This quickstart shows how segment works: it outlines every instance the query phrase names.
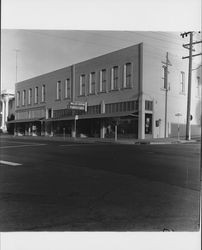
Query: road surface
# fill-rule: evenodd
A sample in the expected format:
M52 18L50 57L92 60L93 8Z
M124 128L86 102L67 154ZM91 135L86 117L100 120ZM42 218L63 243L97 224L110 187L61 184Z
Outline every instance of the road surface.
M0 145L1 158L0 165L0 231L7 231L142 231L195 231L199 229L200 177L199 159L200 155L200 143L160 145L125 145L106 143L77 143L65 141L36 140L19 138L1 138Z

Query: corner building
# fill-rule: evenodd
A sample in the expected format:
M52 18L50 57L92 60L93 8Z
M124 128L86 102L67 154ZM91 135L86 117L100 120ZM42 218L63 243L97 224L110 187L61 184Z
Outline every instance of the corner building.
M188 68L187 65L178 59L170 57L173 65L178 65L169 69L169 79L170 83L167 101L167 124L164 123L165 113L165 89L163 76L165 72L162 62L165 58L166 53L158 54L158 58L151 55L154 51L148 46L142 43L129 47L64 68L31 79L16 83L15 96L16 104L15 121L11 121L15 124L15 134L33 135L58 136L98 137L105 138L114 136L116 130L119 138L140 138L138 139L164 137L166 128L166 137L171 136L176 136L179 123L175 114L180 112L184 116L183 121L180 121L181 133L185 133L187 89L186 82L187 77L186 73ZM194 113L193 126L192 132L196 134L200 134L200 95L195 99L195 91L192 108ZM197 76L195 84L199 81L201 76Z

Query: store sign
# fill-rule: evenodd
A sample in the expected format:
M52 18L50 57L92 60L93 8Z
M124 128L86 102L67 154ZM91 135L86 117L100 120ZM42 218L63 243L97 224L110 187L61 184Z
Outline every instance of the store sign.
M87 111L87 102L70 102L67 107L70 109L75 110L82 110Z

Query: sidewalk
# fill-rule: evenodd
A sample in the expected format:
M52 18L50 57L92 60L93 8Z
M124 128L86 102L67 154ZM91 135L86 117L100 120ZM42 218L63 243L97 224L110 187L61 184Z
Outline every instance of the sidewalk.
M27 140L27 139L36 140L58 141L63 141L81 143L106 143L121 144L140 145L147 144L145 145L152 144L172 144L187 143L191 143L196 142L201 140L201 138L199 137L192 139L189 141L182 139L178 140L177 138L160 138L142 139L138 139L128 138L130 139L124 138L118 138L115 142L115 138L103 138L105 139L97 138L79 138L81 137L76 138L55 136L50 137L48 136L22 136L4 135L0 135L0 139L3 138L11 138Z

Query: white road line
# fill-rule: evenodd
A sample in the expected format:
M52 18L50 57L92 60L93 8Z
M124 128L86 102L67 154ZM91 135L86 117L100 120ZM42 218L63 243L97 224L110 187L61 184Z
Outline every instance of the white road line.
M25 145L11 146L1 146L0 149L13 148L27 147L31 147L29 146L33 147L38 146L43 146L48 144L23 144Z
M70 146L68 147L76 146L80 146L89 145L93 145L91 144L85 143L87 144L70 144L58 145L61 146Z
M3 164L13 166L18 166L23 164L11 162L0 160L0 164Z

